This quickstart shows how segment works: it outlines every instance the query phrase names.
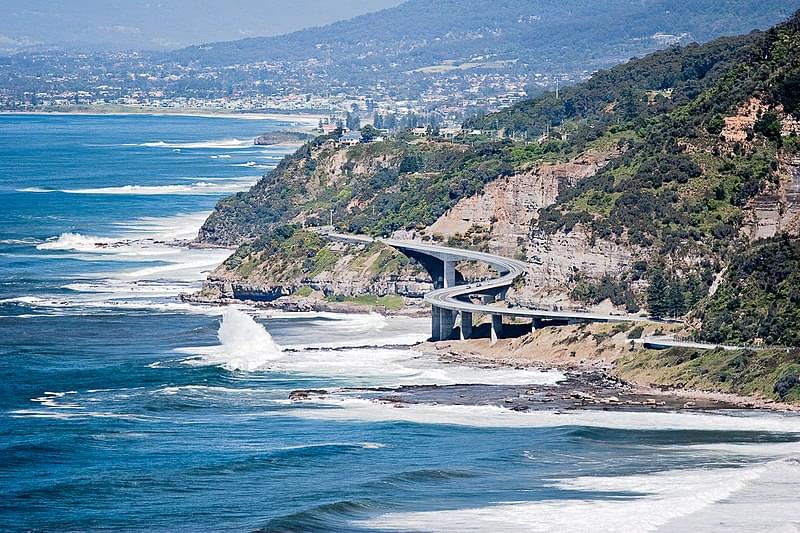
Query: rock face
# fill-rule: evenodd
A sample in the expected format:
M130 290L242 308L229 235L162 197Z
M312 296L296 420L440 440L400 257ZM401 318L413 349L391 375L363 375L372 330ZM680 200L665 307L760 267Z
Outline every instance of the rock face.
M577 226L569 234L541 235L532 233L532 224L536 221L540 209L553 204L563 188L574 186L583 179L593 175L621 153L619 149L604 151L589 151L566 163L545 164L489 183L480 194L465 198L426 229L426 233L448 237L463 235L476 226L490 228L489 250L500 255L523 258L530 263L525 286L515 290L509 295L510 301L520 304L527 302L564 307L575 307L568 297L571 281L578 272L596 278L606 274L619 274L631 264L636 250L599 239L591 239L581 227Z
M491 227L492 236L489 245L490 250L501 255L511 256L518 255L528 242L532 222L537 218L538 210L555 202L560 190L573 186L581 180L594 174L614 157L619 155L619 151L598 152L590 151L566 163L546 164L493 181L487 185L481 193L462 200L427 229L428 233L451 237L457 234L465 234L472 226Z
M800 157L783 158L780 164L778 174L780 179L779 183L755 197L747 205L748 218L742 230L753 240L772 237L781 232L786 232L795 236L800 235Z
M631 246L624 246L601 239L593 239L579 224L569 233L560 232L554 235L535 234L527 244L527 258L530 264L525 285L510 293L510 299L520 304L536 302L538 306L544 303L563 308L575 307L575 303L570 301L568 295L574 284L574 279L580 274L596 280L607 273L614 277L626 271L641 251Z

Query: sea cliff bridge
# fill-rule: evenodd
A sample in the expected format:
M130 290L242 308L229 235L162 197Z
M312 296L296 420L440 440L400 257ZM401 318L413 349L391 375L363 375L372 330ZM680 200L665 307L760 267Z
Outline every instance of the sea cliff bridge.
M434 284L434 290L426 294L424 300L432 305L431 340L444 340L456 338L467 339L473 338L473 325L476 315L491 316L490 335L493 343L503 335L503 317L531 320L531 329L547 326L591 322L645 322L646 318L633 315L608 315L571 311L556 311L500 306L508 290L526 270L525 262L481 252L454 248L412 240L376 239L367 236L332 233L326 233L327 237L333 240L366 244L377 241L390 246L419 262L429 272ZM486 280L466 283L455 267L461 261L474 261L486 264L498 273L497 277Z

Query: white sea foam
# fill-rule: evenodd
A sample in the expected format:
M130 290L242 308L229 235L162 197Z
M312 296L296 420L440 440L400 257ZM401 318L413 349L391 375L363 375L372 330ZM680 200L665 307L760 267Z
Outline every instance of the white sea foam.
M527 369L481 368L442 363L432 357L409 349L358 348L354 349L313 350L287 355L275 368L306 375L345 379L350 383L366 386L488 384L526 385L531 384L553 384L564 378L562 373Z
M214 386L196 385L185 385L183 386L169 386L160 388L153 391L154 394L173 396L184 393L204 395L216 394L231 395L263 394L267 392L263 389L245 388L235 388Z
M216 140L193 142L169 142L161 141L141 143L137 146L146 147L180 149L231 149L250 148L254 146L253 139L239 139L233 138L229 139Z
M45 309L48 315L79 312L83 309L150 309L167 312L182 312L221 315L221 308L170 301L158 301L157 298L173 298L179 294L196 290L210 271L226 259L231 251L224 249L191 248L185 244L186 240L194 238L207 213L192 213L163 218L142 218L126 224L119 224L119 235L112 237L101 237L68 232L38 245L38 250L68 252L71 259L95 262L113 261L138 263L135 268L110 272L83 272L80 280L63 286L74 293L44 298L14 299L12 303ZM39 253L37 259L46 257ZM64 257L53 254L53 258ZM148 262L152 266L141 266Z
M74 412L55 410L26 410L22 409L8 412L12 418L53 419L60 420L77 420L95 418L102 418L117 419L135 421L146 421L153 420L155 417L143 415L136 415L120 413L91 411L72 411Z
M41 303L47 301L41 298L30 296L24 296L22 297L16 297L8 298L0 300L0 304L8 304L13 303L18 304L37 305Z
M185 361L191 364L223 364L229 368L246 369L262 369L261 359L265 358L270 371L291 373L303 376L341 379L351 385L370 386L481 384L552 384L564 378L562 373L500 368L480 368L442 363L435 358L408 348L380 348L381 344L386 345L400 344L404 340L419 340L420 334L403 333L402 329L418 323L400 324L398 337L391 330L377 337L376 333L386 326L386 318L378 315L347 315L336 318L336 323L320 325L320 329L337 332L351 330L341 335L349 338L344 344L376 347L327 348L287 345L292 350L275 357L268 355L276 352L269 339L264 339L265 329L239 310L231 316L226 313L220 331L221 346L179 348L176 352L195 356ZM244 356L245 362L240 362L241 354L254 354ZM253 359L255 366L247 362Z
M25 238L21 239L0 239L0 244L5 245L31 245L40 244L41 240L33 238Z
M103 251L103 247L112 243L113 241L99 237L70 232L65 232L56 238L36 246L38 250L73 250L85 252Z
M763 484L765 480L781 476L795 495L800 465L777 461L766 465L728 468L674 470L636 475L608 477L582 477L555 481L556 488L586 493L585 498L504 504L468 509L386 514L357 524L372 528L408 531L510 531L544 532L627 531L742 531L742 522L731 519L729 502L745 492L750 486ZM749 509L742 507L742 518L752 524L759 525L758 532L797 524L796 502L787 492L782 495L780 505L773 506L763 496L750 502ZM779 519L762 514L762 503L776 508ZM594 497L597 492L614 492L628 494L625 498ZM706 516L705 528L698 523L697 517Z
M211 365L220 366L229 370L250 372L262 369L270 365L283 356L281 347L277 345L264 327L256 322L252 317L238 309L228 308L224 312L218 335L221 345L219 349L211 350L200 357L185 361L191 364Z
M9 298L0 300L0 304L15 304L22 305L36 309L43 313L34 315L12 315L7 318L33 318L53 316L82 315L89 311L94 312L121 310L149 310L167 313L179 313L212 316L221 316L228 307L224 306L197 304L175 301L160 301L148 300L147 297L156 297L162 294L147 294L143 297L138 298L134 295L125 293L112 293L108 295L80 294L73 298L65 299L30 297ZM124 300L116 299L124 296L129 299Z
M149 238L155 240L170 241L195 239L199 229L210 213L206 212L195 213L181 214L168 217L146 217L123 223L115 224L123 231L125 235L137 239Z
M142 196L165 195L206 195L229 194L246 190L253 184L255 180L235 181L231 183L219 182L197 182L190 184L158 185L128 185L113 187L109 187L74 189L67 189L60 191L69 194L120 195L138 195Z
M794 458L772 461L765 465L759 476L746 482L744 486L726 498L692 513L672 520L659 530L666 532L705 531L735 531L739 533L774 532L795 533L800 530L800 510L798 510L798 493L800 493L800 462L795 454ZM767 445L751 445L756 450Z
M17 192L38 193L44 193L57 192L53 189L44 188L38 187L26 187L28 188L24 188L16 189Z

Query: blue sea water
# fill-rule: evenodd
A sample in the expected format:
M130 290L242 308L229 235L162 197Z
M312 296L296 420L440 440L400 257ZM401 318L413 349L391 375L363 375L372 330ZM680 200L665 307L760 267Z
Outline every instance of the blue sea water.
M229 252L186 246L218 199L246 187L284 155L286 148L252 147L251 139L264 131L288 127L282 121L166 116L0 116L0 530L79 531L101 529L135 531L759 531L800 525L800 419L793 415L742 413L515 412L492 406L416 405L400 408L346 392L312 401L288 401L291 390L415 384L540 384L560 379L558 372L469 368L440 362L411 349L394 346L425 338L426 320L347 315L272 313L241 307L230 309L181 303L176 294L194 289Z

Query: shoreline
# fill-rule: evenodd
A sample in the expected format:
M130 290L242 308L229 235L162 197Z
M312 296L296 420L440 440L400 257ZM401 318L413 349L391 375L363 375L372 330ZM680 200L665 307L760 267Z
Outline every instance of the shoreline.
M231 298L207 298L199 297L194 294L183 293L177 296L183 302L204 305L219 305L223 306L238 305L243 305L262 310L271 310L285 312L322 312L348 314L367 314L376 313L385 316L424 317L430 316L429 312L423 305L405 305L402 309L393 310L380 305L367 305L348 302L330 302L316 298L306 298L302 297L290 298L283 297L272 301L243 300Z
M325 400L331 398L357 398L396 408L406 408L415 405L476 406L489 405L517 412L553 412L557 414L580 411L703 413L747 412L794 413L800 412L800 406L756 399L751 397L686 389L656 388L630 382L603 370L555 367L536 362L521 365L472 359L455 354L428 350L420 353L436 357L443 363L484 368L500 368L531 369L563 372L564 379L553 384L504 385L492 384L404 385L392 387L347 387L327 389L297 389L290 392L287 399L295 403ZM419 343L409 348L430 347L430 343Z
M757 396L697 389L680 385L661 385L628 378L615 370L614 360L629 353L629 340L602 348L602 357L590 353L569 335L569 331L561 330L548 342L521 356L514 350L514 343L525 343L525 337L501 339L497 345L491 345L488 339L475 339L464 341L425 341L409 346L425 355L435 357L444 363L487 368L559 370L569 378L563 383L555 386L549 400L536 399L536 404L554 401L563 408L577 408L573 403L580 402L584 408L624 409L629 408L653 408L679 410L730 409L800 413L800 405ZM232 305L246 305L257 309L290 312L323 312L347 314L361 314L376 313L386 316L430 317L428 309L423 306L408 306L396 311L383 308L342 302L328 302L311 298L280 299L270 302L220 298L214 299L198 298L182 293L181 301L203 304ZM456 395L449 398L446 392L450 386L413 386L404 388L403 394L420 398L413 392L431 389L439 391L434 401L456 405L460 400ZM510 387L483 385L485 389L497 388L497 393L482 392L481 397L503 407L510 407L501 392ZM564 398L576 391L580 394L574 397ZM301 397L305 391L296 391ZM429 397L426 392L420 397ZM604 382L607 386L596 386Z
M479 345L476 351L476 341L431 341L418 344L414 347L425 353L436 356L442 360L456 364L464 364L494 368L533 368L545 370L559 370L570 376L599 374L605 379L622 384L631 395L658 398L655 402L665 401L674 407L677 399L684 402L684 409L692 408L697 409L702 405L710 405L717 404L725 407L758 411L787 412L795 413L800 412L800 405L778 401L754 395L750 396L733 393L712 391L675 386L659 385L627 379L614 371L614 365L601 360L594 360L590 362L585 358L579 363L560 361L548 356L532 357L526 360L502 359L486 354L482 354ZM454 343L470 343L470 351L453 345Z

